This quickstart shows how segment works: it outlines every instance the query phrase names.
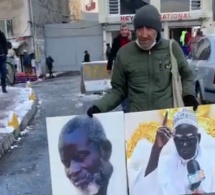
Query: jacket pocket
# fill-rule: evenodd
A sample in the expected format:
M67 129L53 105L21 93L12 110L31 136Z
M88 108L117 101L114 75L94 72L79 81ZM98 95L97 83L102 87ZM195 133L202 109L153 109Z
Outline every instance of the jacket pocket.
M165 56L157 58L155 57L153 61L154 76L155 87L156 85L158 89L157 89L158 91L166 89L170 84L171 86L171 77L172 79L171 72L172 66L169 53L168 55L167 53Z

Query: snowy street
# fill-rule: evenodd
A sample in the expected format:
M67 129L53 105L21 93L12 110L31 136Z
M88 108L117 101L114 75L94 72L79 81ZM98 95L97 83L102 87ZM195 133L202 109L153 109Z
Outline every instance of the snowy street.
M48 79L45 81L34 84L33 88L41 103L39 107L36 115L25 131L26 135L14 145L12 149L0 159L0 195L52 195L51 189L50 172L49 163L48 148L45 117L73 115L86 113L88 108L94 100L101 98L101 96L95 95L84 96L80 94L80 76L72 76L68 74L54 79Z

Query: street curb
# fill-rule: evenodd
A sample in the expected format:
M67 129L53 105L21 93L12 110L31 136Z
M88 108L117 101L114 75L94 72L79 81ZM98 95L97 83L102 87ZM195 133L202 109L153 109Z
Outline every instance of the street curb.
M21 131L25 130L25 129L31 120L34 116L37 110L38 101L37 97L36 99L33 103L30 110L28 111L22 120L18 129L13 129L15 130L11 133L6 133L0 134L0 160L4 154L9 150L14 143L16 139L21 136Z

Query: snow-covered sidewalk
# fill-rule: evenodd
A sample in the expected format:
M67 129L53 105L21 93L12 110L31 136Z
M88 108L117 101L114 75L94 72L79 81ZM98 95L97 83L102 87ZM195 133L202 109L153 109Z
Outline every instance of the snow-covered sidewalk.
M24 130L24 129L27 125L33 116L36 110L37 101L35 98L33 90L30 88L26 88L8 87L8 93L4 94L0 92L0 158L4 153L4 152L10 148L13 143L14 139L14 135L20 134L19 133L19 131Z

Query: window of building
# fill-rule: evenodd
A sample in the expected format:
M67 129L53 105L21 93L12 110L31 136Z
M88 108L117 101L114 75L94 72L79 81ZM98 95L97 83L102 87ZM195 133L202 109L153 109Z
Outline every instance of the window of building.
M161 6L161 13L170 12L185 12L190 10L190 0L160 0Z
M136 13L136 10L150 3L150 0L120 0L120 13L121 15L134 14Z
M4 31L5 36L8 38L12 38L14 35L13 29L13 25L12 20L0 20L0 29L3 33Z
M109 0L109 14L116 15L114 14L119 14L119 0Z
M5 34L6 34L5 21L6 20L0 20L0 30Z
M190 10L194 11L195 10L200 10L201 8L201 0L191 0Z
M210 41L206 38L201 39L197 44L195 49L194 47L193 54L193 60L208 60L210 58L211 50L211 46Z

